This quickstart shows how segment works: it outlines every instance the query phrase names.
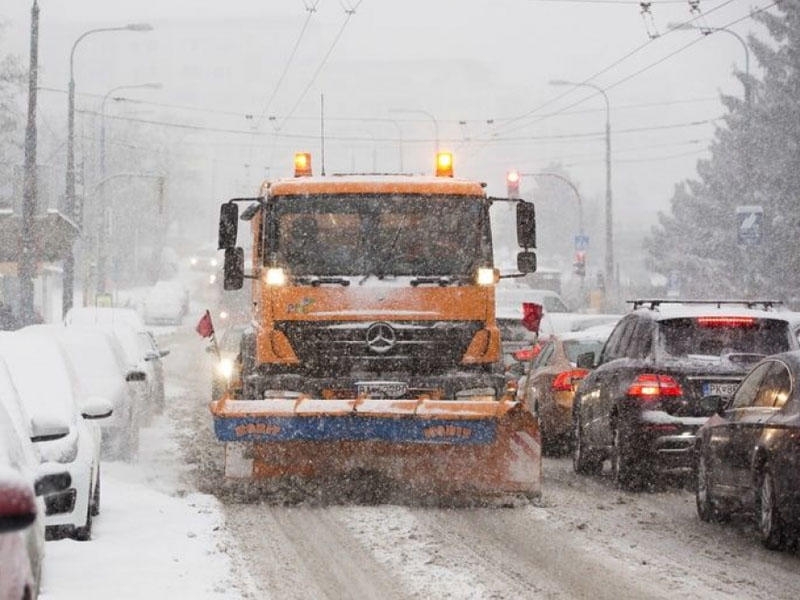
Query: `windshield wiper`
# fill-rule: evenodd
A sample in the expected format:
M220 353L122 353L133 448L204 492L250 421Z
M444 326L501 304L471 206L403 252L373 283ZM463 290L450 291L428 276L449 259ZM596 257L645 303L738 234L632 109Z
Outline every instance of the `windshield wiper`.
M444 287L461 281L457 278L446 276L432 276L428 277L418 277L411 280L410 284L413 288L423 284L435 284L441 287Z
M350 281L342 277L299 277L294 280L301 285L310 285L313 287L318 287L325 284L334 284L346 287L350 285Z

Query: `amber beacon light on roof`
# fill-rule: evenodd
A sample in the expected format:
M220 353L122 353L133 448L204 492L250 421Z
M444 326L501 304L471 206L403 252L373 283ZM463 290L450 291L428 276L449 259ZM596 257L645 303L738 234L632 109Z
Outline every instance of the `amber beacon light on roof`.
M294 157L295 177L309 177L312 175L311 160L311 154L308 152L297 152Z

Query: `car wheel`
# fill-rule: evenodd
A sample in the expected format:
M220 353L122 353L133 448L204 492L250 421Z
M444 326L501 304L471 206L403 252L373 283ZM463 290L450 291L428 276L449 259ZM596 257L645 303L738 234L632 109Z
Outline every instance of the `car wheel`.
M90 504L91 510L91 515L96 516L100 514L100 502L101 486L100 471L98 466L98 471L93 493L92 499Z
M767 548L773 550L782 549L785 545L785 535L784 526L779 515L773 477L769 470L765 470L761 478L756 500L756 514L761 542Z
M87 510L87 517L85 526L75 528L73 536L77 541L88 541L91 539L92 529L92 506L90 501L90 505Z
M701 450L699 457L697 467L697 477L695 495L697 512L700 519L705 522L719 522L727 519L728 514L718 508L712 494L712 474L705 455Z
M611 466L612 476L616 485L622 489L629 490L634 490L639 488L641 484L640 478L636 470L634 463L634 458L627 431L623 424L618 423L614 425L613 434L613 442L611 456Z
M574 429L572 455L573 461L573 468L576 473L583 474L599 474L602 469L602 462L590 456L584 445L580 417L577 413L574 418Z

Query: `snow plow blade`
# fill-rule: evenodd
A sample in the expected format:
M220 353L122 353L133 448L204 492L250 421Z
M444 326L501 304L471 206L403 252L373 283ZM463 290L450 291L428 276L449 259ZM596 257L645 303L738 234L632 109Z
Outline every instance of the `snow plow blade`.
M305 398L294 399L236 400L224 398L211 404L215 433L219 440L225 442L225 477L260 480L290 476L311 477L356 471L375 473L420 495L475 494L482 496L519 494L532 498L540 495L541 471L540 435L537 420L523 404L508 400L469 400L465 401L421 400L329 400Z

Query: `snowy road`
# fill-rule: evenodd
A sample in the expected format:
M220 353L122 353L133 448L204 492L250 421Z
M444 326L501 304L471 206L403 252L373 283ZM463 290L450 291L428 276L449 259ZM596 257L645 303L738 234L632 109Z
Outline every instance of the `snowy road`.
M692 493L680 489L632 495L616 490L607 478L576 477L567 459L546 459L544 496L540 504L511 508L446 509L386 504L357 504L321 499L299 502L295 496L272 493L260 501L244 500L220 488L222 452L211 433L207 404L210 387L203 344L187 326L164 338L172 353L166 361L172 393L168 413L186 469L179 478L186 489L218 496L223 514L227 557L237 589L227 588L231 597L287 599L326 598L450 598L454 599L557 598L670 598L679 597L772 599L794 597L800 586L800 558L797 553L774 553L762 549L749 525L710 525L697 521ZM227 596L219 585L208 597Z

